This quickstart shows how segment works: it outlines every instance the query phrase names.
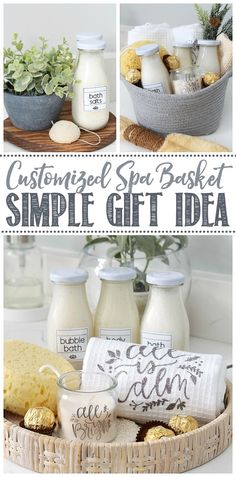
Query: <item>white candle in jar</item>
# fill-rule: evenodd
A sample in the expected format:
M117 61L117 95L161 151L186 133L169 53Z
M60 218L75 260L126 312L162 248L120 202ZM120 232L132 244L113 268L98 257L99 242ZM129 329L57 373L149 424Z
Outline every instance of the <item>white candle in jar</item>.
M58 414L62 437L68 440L79 440L85 442L109 442L113 441L117 433L116 406L117 400L115 390L116 384L116 380L104 373L82 372L70 372L61 376L58 381Z

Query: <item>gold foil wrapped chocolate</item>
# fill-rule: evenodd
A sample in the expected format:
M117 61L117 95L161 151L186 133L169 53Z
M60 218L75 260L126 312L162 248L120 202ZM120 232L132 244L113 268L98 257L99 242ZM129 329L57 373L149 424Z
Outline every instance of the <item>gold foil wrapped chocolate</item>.
M204 74L203 78L202 78L204 86L208 86L213 84L219 80L221 75L211 72L208 73Z
M164 55L163 60L163 61L165 65L169 71L172 70L179 69L180 67L180 62L178 58L174 55Z
M186 433L196 429L200 426L199 425L197 421L194 417L190 416L183 416L177 415L172 417L169 421L169 426L173 428L177 433Z
M155 426L157 427L153 427L148 430L145 437L144 436L144 441L146 441L148 442L160 439L164 437L171 437L175 436L175 435L174 431L162 426Z
M49 408L45 407L37 407L33 408L30 408L26 413L24 417L24 427L30 430L38 432L48 432L48 433L54 429L56 423L54 414Z
M141 72L137 69L131 69L126 73L125 78L129 83L136 84L140 81L141 77Z
M174 437L176 434L174 430L170 426L165 423L161 421L151 421L146 423L141 426L137 435L136 440L137 442L141 442L145 441L148 442L160 439L163 437Z

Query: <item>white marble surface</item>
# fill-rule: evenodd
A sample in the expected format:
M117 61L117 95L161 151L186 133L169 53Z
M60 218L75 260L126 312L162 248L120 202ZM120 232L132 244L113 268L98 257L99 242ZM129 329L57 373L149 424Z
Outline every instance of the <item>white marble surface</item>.
M42 322L35 322L29 325L29 323L10 323L5 322L4 327L4 339L20 339L38 344L42 346L47 346L44 340L46 325L46 321ZM231 345L217 341L208 340L192 337L190 347L191 351L207 353L218 353L223 355L226 361L227 365L232 363L232 349ZM210 473L214 474L219 473L232 473L232 445L227 450L215 459L202 466L192 470L186 473ZM4 460L4 473L35 473L28 470L10 462L11 461ZM227 377L232 381L232 373L230 368L227 373Z
M25 153L29 152L7 141L4 141L4 153L20 153L25 152ZM114 142L105 147L100 149L96 152L97 154L108 153L115 153L117 149L117 141L114 141ZM114 115L116 112L116 105L113 101L110 105L110 110ZM6 119L8 115L7 114L5 108L4 110L4 119Z
M202 138L207 140L216 142L232 150L233 146L232 131L232 79L230 79L227 87L225 100L223 113L220 125L217 131L210 135L202 136ZM136 118L131 98L123 82L120 82L120 114L136 122ZM148 152L148 150L138 147L127 141L121 139L120 150L122 152Z

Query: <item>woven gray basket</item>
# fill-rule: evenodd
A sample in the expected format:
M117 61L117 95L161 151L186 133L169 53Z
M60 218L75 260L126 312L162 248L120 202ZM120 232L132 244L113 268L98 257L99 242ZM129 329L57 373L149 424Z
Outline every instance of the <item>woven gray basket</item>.
M211 134L216 131L220 123L223 110L225 94L228 81L232 74L232 70L228 72L214 84L197 92L186 95L166 94L157 94L151 91L136 86L128 82L122 76L122 80L125 84L131 96L138 124L144 127L160 133L166 134L174 132L199 136Z

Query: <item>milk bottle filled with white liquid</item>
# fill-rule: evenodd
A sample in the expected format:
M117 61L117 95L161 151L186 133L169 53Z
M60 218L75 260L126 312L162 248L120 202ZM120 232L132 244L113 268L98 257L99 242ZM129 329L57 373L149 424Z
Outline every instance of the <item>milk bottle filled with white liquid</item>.
M109 89L108 82L104 67L103 55L103 51L105 47L105 42L101 39L90 37L86 40L82 39L77 40L78 54L78 58L75 70L75 79L79 81L74 85L73 91L72 108L72 114L73 120L79 127L94 131L105 127L109 118Z
M184 282L184 275L178 272L171 271L167 272L149 272L146 279L150 286L148 301L142 318L141 327L141 344L154 346L160 349L165 348L172 348L182 350L189 350L189 321L183 301L182 292L181 288Z
M95 315L95 336L108 340L126 342L132 342L139 343L140 336L139 315L133 291L133 281L136 276L136 272L133 268L125 267L105 268L99 271L99 277L102 281L101 292Z
M136 48L136 54L141 57L142 66L141 71L141 81L143 89L148 89L158 94L168 94L172 92L170 77L167 69L161 59L159 53L159 46L155 44L149 44Z
M74 72L76 69L78 64L79 58L79 45L81 42L84 43L103 39L103 35L101 33L95 32L83 32L76 35L76 40L78 48L78 52L77 57L74 68Z
M88 277L87 272L81 269L63 269L51 273L50 278L54 286L53 291L53 295L48 317L47 332L47 343L50 350L55 352L71 362L76 369L81 369L83 360L88 342L93 333L92 316L88 304L85 287L85 283Z

